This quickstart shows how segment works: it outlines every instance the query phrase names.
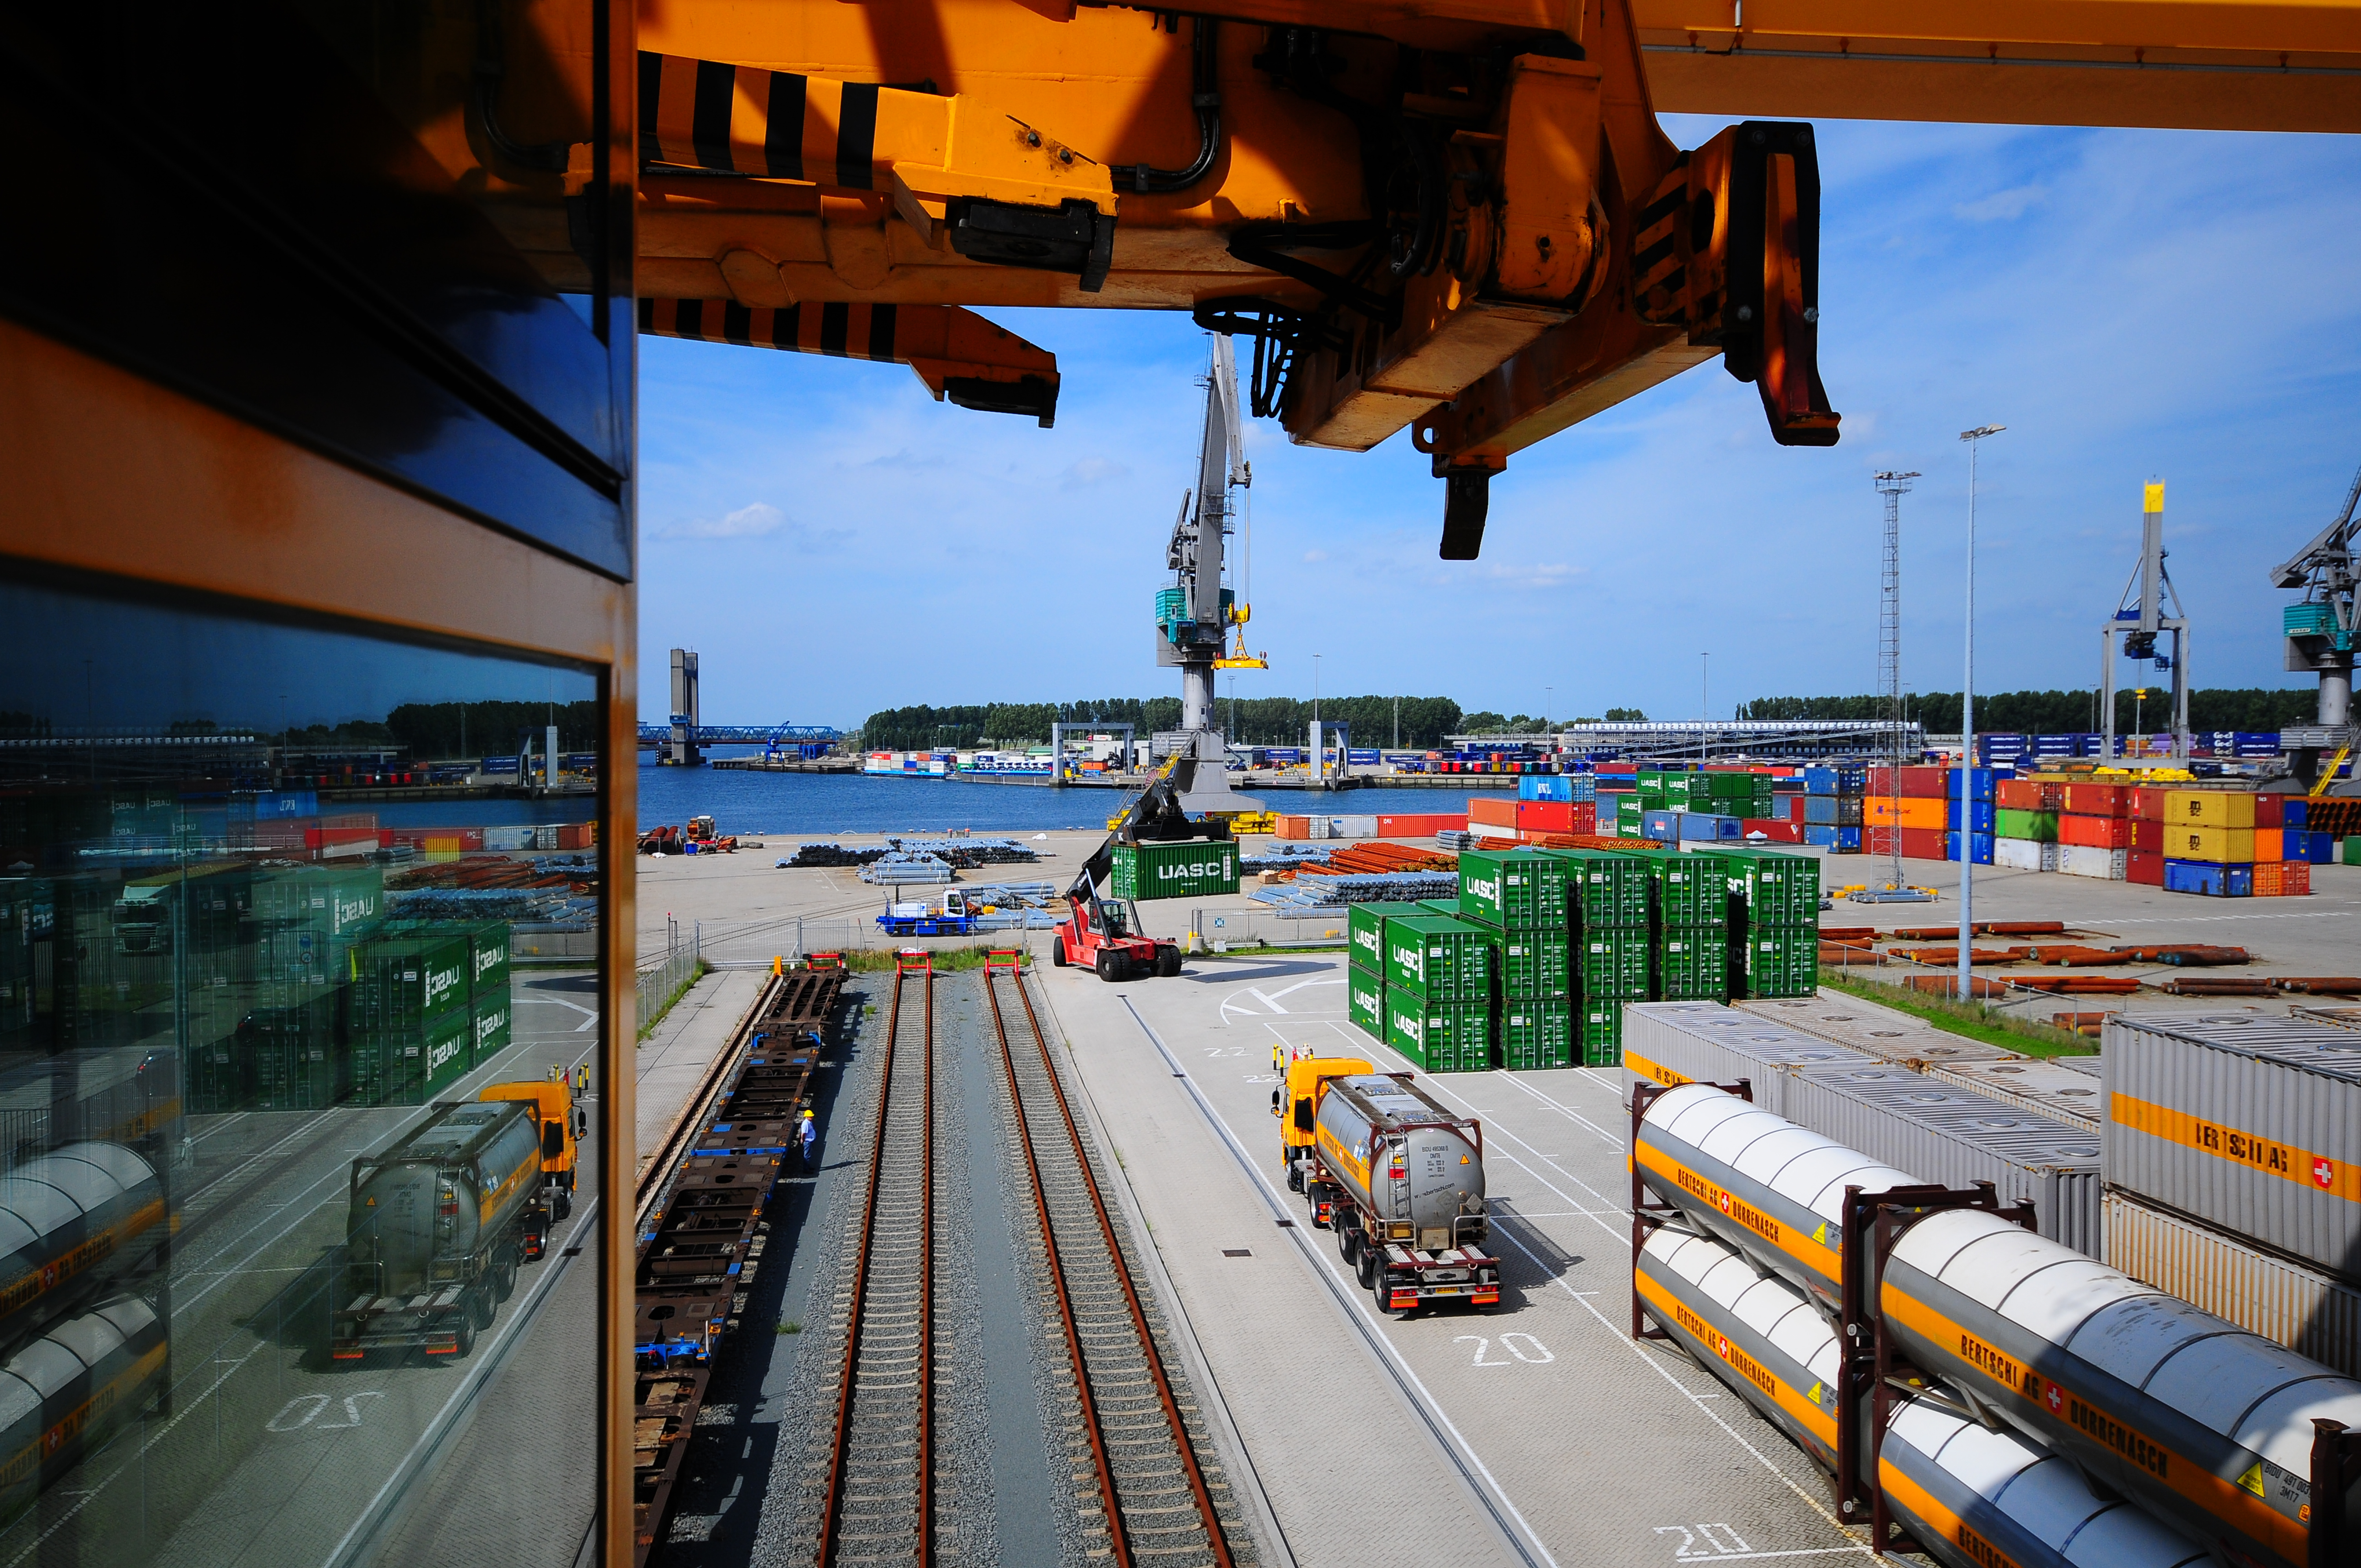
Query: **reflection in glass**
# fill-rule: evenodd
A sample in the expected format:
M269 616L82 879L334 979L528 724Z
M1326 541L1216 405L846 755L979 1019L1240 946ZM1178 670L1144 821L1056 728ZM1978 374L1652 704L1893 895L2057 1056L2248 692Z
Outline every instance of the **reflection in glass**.
M595 1420L595 1148L585 1144L598 1051L598 690L581 670L0 583L0 1564L313 1564L401 1558L459 1536L503 1564L571 1563L592 1520Z

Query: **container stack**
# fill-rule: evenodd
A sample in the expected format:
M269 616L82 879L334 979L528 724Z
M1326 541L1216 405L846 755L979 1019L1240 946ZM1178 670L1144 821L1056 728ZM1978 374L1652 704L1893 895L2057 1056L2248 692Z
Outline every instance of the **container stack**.
M1346 910L1348 965L1348 1013L1353 1025L1378 1041L1386 1040L1386 942L1384 927L1388 919L1424 916L1433 912L1426 905L1412 902L1371 902L1349 905Z
M2135 847L2156 853L2161 885L2165 891L2219 896L2251 896L2255 891L2257 795L2224 789L2145 789L2137 792L2140 821L2135 828Z
M1625 1004L1647 998L1650 976L1652 880L1648 864L1632 855L1597 850L1554 850L1567 865L1574 1047L1582 1066L1614 1066L1621 1060Z
M349 1053L345 1044L351 953L381 924L385 900L382 871L366 864L348 868L297 867L256 877L249 904L257 929L251 1003L226 1028L198 1043L192 1052L188 1086L192 1111L314 1110L335 1104L351 1091Z
M1804 841L1837 853L1858 853L1864 850L1865 801L1870 770L1864 766L1848 765L1805 767Z
M2060 872L2105 880L2127 880L2131 838L2130 808L2137 788L2126 784L2070 779L2059 786L2060 811L2056 819L2059 843L2056 869Z
M2105 1260L2115 1268L2351 1376L2361 1376L2361 1059L2349 1031L2300 1018L2245 1014L2119 1014L2107 1020L2103 1038L2103 1079L2110 1110L2105 1124Z
M1494 936L1475 923L1422 913L1384 919L1385 1042L1425 1071L1437 1072L1485 1070L1493 1066Z
M1461 919L1488 932L1499 959L1499 1037L1502 1064L1516 1070L1574 1066L1574 998L1569 922L1569 862L1561 855L1537 850L1468 853L1461 857L1457 913Z
M1811 997L1817 993L1819 862L1813 858L1753 848L1731 847L1723 851L1730 871L1728 993L1731 999Z
M1994 863L2003 868L2040 872L2057 872L2059 861L2059 823L2065 784L2060 780L2038 778L1999 779L1994 784L1995 816Z
M1730 991L1730 860L1719 851L1631 851L1648 867L1651 882L1650 1000L1725 1002Z

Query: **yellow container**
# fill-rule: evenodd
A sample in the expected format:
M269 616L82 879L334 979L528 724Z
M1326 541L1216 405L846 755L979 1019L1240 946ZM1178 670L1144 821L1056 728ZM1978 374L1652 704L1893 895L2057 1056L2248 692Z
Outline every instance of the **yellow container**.
M2173 790L2166 792L2166 820L2170 824L2250 830L2254 826L2254 798L2250 793L2216 790Z
M2225 864L2251 863L2257 834L2253 828L2184 825L2173 822L2165 828L2163 854L2168 858Z

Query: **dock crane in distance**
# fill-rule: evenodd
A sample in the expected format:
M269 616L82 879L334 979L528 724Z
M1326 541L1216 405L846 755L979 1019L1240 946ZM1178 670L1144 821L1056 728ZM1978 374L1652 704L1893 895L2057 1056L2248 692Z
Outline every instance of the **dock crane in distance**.
M2304 600L2283 607L2286 671L2317 673L2319 688L2315 727L2282 729L2282 744L2292 753L2294 773L2317 793L2323 793L2356 740L2352 699L2357 589L2361 584L2361 472L2357 472L2338 515L2294 555L2273 569L2270 582L2277 588L2305 591ZM2334 751L2323 769L2323 751Z

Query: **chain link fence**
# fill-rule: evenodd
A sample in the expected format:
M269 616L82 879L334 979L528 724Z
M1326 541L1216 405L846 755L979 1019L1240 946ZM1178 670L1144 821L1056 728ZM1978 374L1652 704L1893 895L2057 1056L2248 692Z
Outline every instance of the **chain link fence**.
M673 1003L704 970L701 932L693 927L686 941L675 941L668 954L653 964L636 970L638 1032L642 1038L656 1025Z

